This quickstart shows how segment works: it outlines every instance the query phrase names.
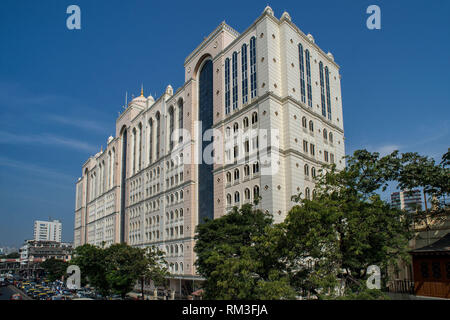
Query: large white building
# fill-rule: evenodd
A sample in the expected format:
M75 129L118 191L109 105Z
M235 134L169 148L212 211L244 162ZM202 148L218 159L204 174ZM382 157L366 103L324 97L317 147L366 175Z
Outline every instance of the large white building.
M306 35L293 23L288 13L284 12L280 19L276 18L271 8L267 6L262 15L243 32L239 33L225 23L221 23L185 60L185 84L175 92L170 85L158 99L143 94L129 102L117 119L115 136L108 139L107 147L87 160L82 166L82 175L76 184L75 228L74 233L75 246L87 243L102 245L123 242L140 247L158 247L165 251L174 280L172 284L175 288L196 278L194 244L195 227L205 217L218 218L234 207L261 197L258 207L273 214L275 222L282 222L293 203L290 196L301 192L305 197L312 197L314 192L314 178L323 164L335 163L338 169L344 168L344 133L339 66L335 62L332 54L320 50L311 34ZM205 156L212 155L213 163L199 161L199 149ZM187 130L188 135L180 135L177 129Z
M62 226L61 222L58 220L48 221L44 221L38 220L34 222L34 240L39 241L52 241L61 242Z

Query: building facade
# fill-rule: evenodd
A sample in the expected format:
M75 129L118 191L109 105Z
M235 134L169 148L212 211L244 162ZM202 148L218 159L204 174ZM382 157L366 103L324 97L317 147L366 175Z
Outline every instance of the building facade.
M393 207L413 213L418 210L422 210L422 196L420 190L412 190L410 191L405 191L395 192L391 194L391 204Z
M39 263L52 258L67 261L71 260L72 251L73 247L72 243L65 243L53 241L31 240L26 240L24 244L19 251L20 255L20 259L21 265L26 265L35 263Z
M180 289L183 282L196 278L194 246L195 227L206 217L216 218L226 214L231 208L260 199L258 207L273 214L275 222L282 222L293 203L291 197L300 193L306 198L314 195L314 179L322 165L335 163L338 169L345 167L344 131L339 67L334 61L333 54L324 52L316 45L312 35L306 35L292 23L291 18L285 11L279 20L267 6L262 15L241 34L223 22L185 59L185 84L176 91L169 85L164 93L156 100L143 94L129 102L117 119L115 136L108 139L107 147L84 163L81 176L76 184L75 227L74 234L75 247L87 243L102 245L123 242L139 247L158 247L165 252L174 280L173 285Z
M39 241L52 241L61 242L62 226L61 222L59 220L47 221L42 221L38 220L34 222L34 240Z

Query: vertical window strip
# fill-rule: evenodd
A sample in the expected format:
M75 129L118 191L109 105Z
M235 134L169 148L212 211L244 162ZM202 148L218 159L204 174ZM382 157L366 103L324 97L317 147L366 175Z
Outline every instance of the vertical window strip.
M230 60L228 57L225 61L225 113L228 114L230 113Z
M160 155L160 117L159 112L156 117L157 121L156 134L156 159L159 159Z
M325 67L325 72L326 88L327 114L329 120L333 119L332 118L331 113L331 105L330 92L329 75L329 71L328 67Z
M242 63L241 61L242 69L242 96L243 104L246 104L248 101L248 80L247 61L247 44L243 44L241 52L242 52L242 57L241 55Z
M174 146L173 136L174 130L174 110L175 109L171 108L169 114L170 118L169 127L169 140L170 150L172 150Z
M310 54L308 48L305 52L306 58L306 63L307 81L307 87L308 103L309 107L312 107L312 96L311 79L311 75L310 58Z
M256 97L257 95L257 91L256 70L256 39L257 38L253 37L250 40L250 63L251 83L251 97L252 99Z
M319 64L320 78L321 96L322 115L325 117L326 117L326 113L325 98L324 77L323 63L321 61Z
M232 82L233 88L232 86L233 94L233 110L237 109L238 107L238 92L237 73L237 52L234 52L232 56Z
M153 119L151 119L149 125L149 158L149 163L152 163L153 158L152 160L153 143Z
M306 102L305 94L306 96L305 88L305 84L304 65L304 56L302 43L298 45L299 51L299 60L300 74L300 78L301 96L301 100L303 103L307 103Z

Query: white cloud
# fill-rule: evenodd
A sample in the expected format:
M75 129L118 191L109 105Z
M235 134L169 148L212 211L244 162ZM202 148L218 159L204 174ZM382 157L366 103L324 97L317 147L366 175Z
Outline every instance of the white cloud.
M0 156L0 166L12 168L30 172L39 176L46 177L46 179L56 180L60 180L70 182L68 181L74 182L75 177L62 173L43 167L32 164L34 163L23 162Z
M65 125L70 125L68 126L76 127L87 130L100 132L106 134L106 130L104 126L99 124L98 122L87 120L74 119L73 117L69 117L58 115L47 115L47 119L54 122Z
M97 147L80 140L57 136L52 134L43 134L23 135L13 134L8 132L4 132L0 131L0 144L36 144L51 145L60 146L83 151L94 152L98 149Z

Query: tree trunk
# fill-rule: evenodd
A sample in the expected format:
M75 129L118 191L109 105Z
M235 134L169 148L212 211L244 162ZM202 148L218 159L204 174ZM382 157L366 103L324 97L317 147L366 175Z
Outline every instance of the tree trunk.
M146 278L142 277L141 280L141 295L143 301L144 299L144 279Z

